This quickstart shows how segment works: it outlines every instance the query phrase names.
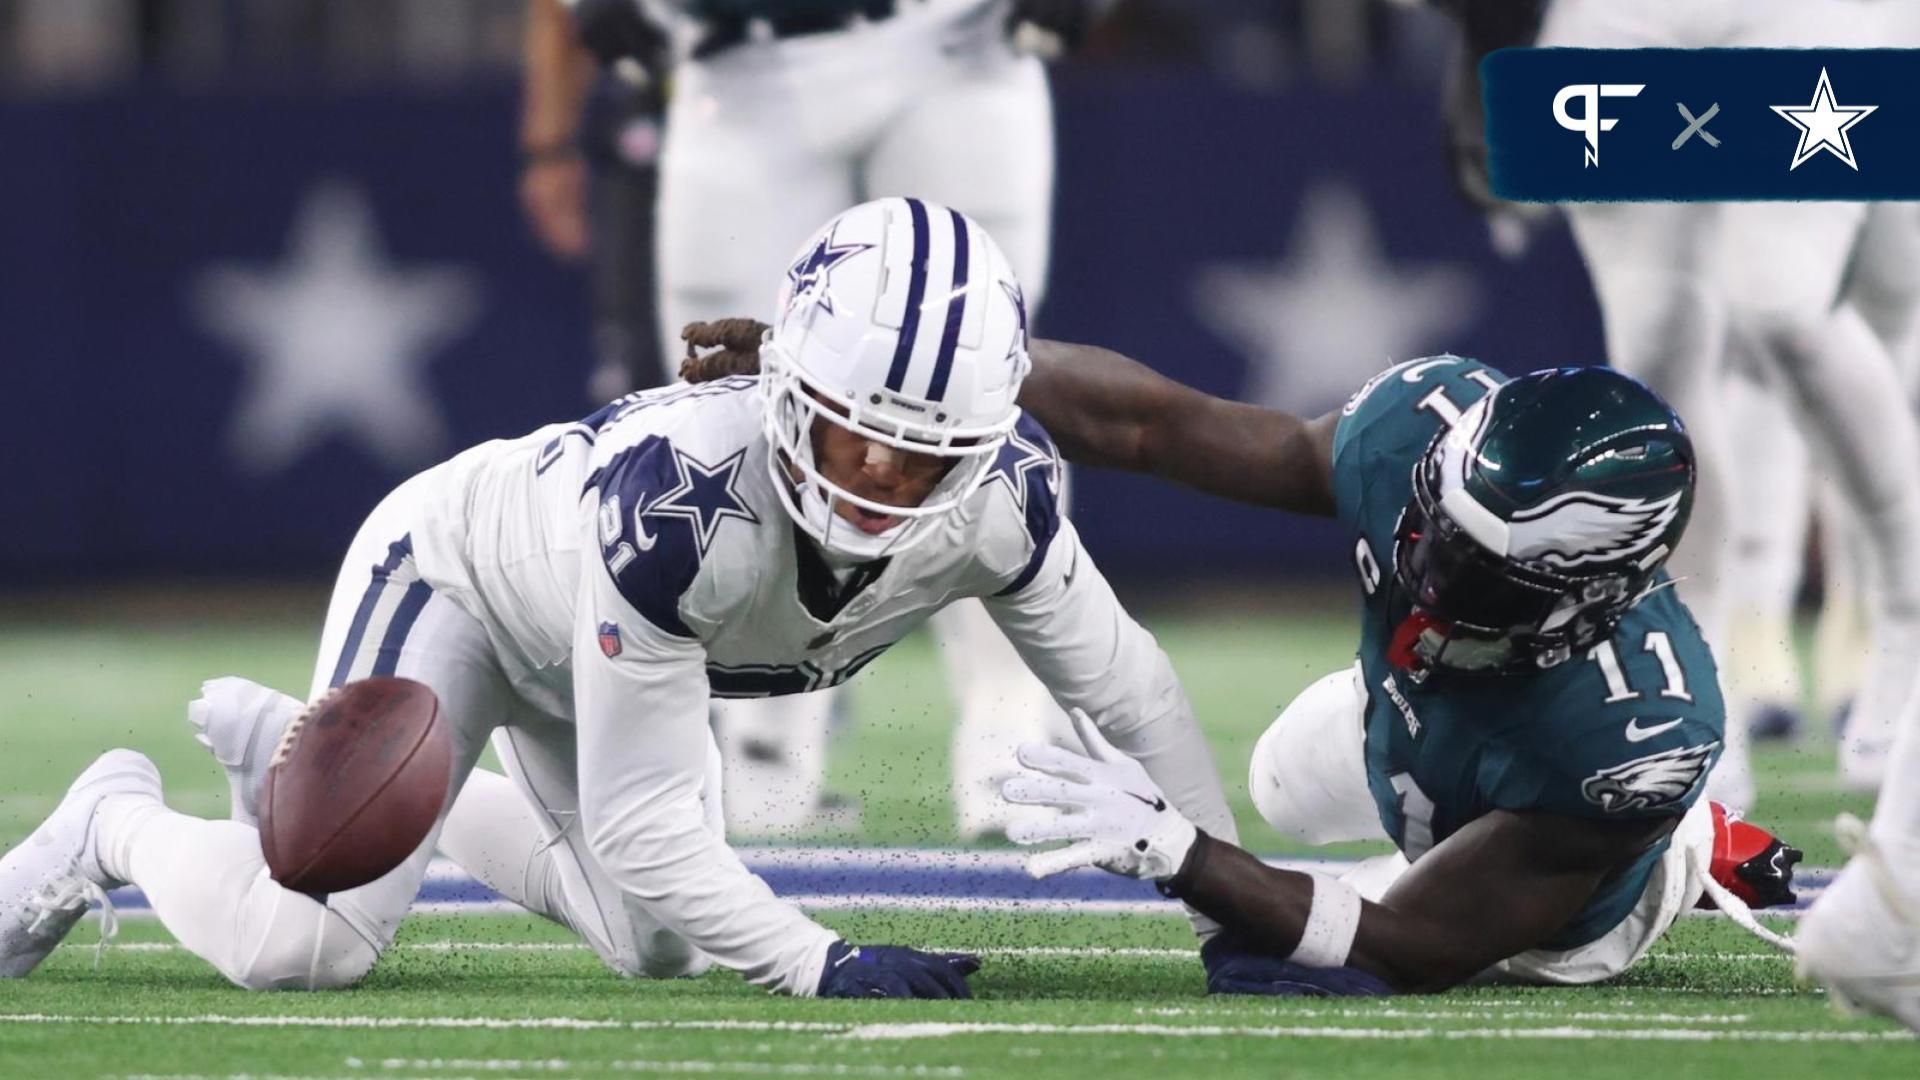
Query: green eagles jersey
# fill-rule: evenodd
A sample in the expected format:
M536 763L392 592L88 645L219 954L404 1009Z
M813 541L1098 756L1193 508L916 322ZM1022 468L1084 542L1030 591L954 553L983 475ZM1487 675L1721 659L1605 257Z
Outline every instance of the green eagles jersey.
M1669 587L1659 587L1625 614L1612 638L1553 668L1493 675L1436 670L1422 683L1388 664L1393 629L1409 612L1408 600L1392 586L1395 529L1411 498L1413 470L1437 432L1506 377L1475 360L1441 355L1402 363L1372 378L1343 409L1334 444L1333 475L1339 520L1350 528L1362 596L1363 627L1358 657L1367 696L1365 715L1368 781L1386 831L1409 860L1416 860L1465 824L1492 810L1529 811L1606 820L1681 815L1694 803L1722 746L1724 713L1714 662L1691 616ZM1546 948L1566 949L1593 941L1612 928L1636 905L1665 841L1604 882L1588 906Z

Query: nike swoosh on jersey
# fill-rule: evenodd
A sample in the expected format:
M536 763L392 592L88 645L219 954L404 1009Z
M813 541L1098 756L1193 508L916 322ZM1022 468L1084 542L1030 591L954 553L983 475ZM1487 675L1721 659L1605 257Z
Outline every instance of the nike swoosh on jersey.
M1625 736L1629 743L1638 743L1677 727L1684 722L1684 718L1677 718L1647 727L1640 726L1637 717L1629 720L1626 726Z
M649 533L644 522L645 505L643 500L640 505L636 507L633 517L635 544L642 552L651 551L657 543L657 537Z

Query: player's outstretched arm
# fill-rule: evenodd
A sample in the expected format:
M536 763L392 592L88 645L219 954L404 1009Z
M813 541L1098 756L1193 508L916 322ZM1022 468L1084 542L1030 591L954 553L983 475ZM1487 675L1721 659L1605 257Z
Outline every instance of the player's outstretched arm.
M1309 421L1286 413L1211 396L1167 378L1126 356L1098 347L1036 339L1030 349L1034 367L1022 389L1018 403L1038 418L1071 461L1156 475L1225 498L1320 516L1333 516L1332 449L1337 413Z
M1584 909L1601 881L1671 831L1678 818L1601 821L1536 813L1492 812L1462 828L1420 859L1378 903L1363 901L1351 887L1332 878L1269 867L1237 846L1195 828L1138 764L1122 756L1076 715L1076 726L1088 753L1029 743L1018 750L1025 771L1006 781L1002 794L1012 802L1054 808L1058 816L1015 824L1008 837L1024 845L1069 840L1068 846L1031 855L1028 870L1041 877L1087 865L1153 881L1223 928L1202 951L1214 992L1296 994L1310 988L1344 994L1440 990L1460 983L1502 960L1546 943Z
M1604 822L1543 814L1497 811L1470 823L1418 861L1377 903L1360 901L1357 926L1344 964L1379 976L1395 988L1408 991L1438 991L1459 984L1503 960L1546 943L1584 908L1603 879L1670 832L1677 819ZM1246 851L1201 835L1169 890L1215 919L1253 951L1280 957L1295 956L1316 906L1339 903L1340 883L1267 866Z

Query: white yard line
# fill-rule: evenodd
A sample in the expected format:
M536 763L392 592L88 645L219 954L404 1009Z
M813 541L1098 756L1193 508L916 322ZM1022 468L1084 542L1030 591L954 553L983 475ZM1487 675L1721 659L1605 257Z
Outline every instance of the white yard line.
M481 1059L415 1058L390 1058L373 1061L350 1057L345 1061L349 1069L377 1068L388 1071L407 1070L433 1073L451 1071L488 1073L503 1072L573 1072L584 1068L626 1072L683 1074L738 1073L773 1076L919 1077L965 1077L965 1070L957 1066L889 1065L711 1060L707 1059L657 1060Z
M1416 1041L1434 1039L1459 1040L1642 1041L1713 1042L1723 1041L1860 1043L1913 1041L1912 1032L1748 1030L1720 1030L1677 1028L1594 1028L1569 1025L1545 1027L1450 1029L1422 1028L1375 1028L1332 1026L1246 1026L1136 1024L954 1023L861 1024L837 1037L865 1041L910 1040L967 1035L1147 1036L1181 1038L1246 1038Z
M997 1023L993 1022L845 1023L736 1020L622 1021L561 1017L347 1017L244 1015L144 1016L28 1014L0 1014L0 1024L274 1027L332 1029L536 1029L646 1031L682 1030L812 1034L862 1041L892 1041L984 1035L1143 1036L1166 1038L1232 1038L1368 1040L1486 1040L1837 1043L1911 1042L1915 1037L1909 1032L1758 1030L1669 1027L1617 1028L1562 1024L1548 1027L1390 1028L1325 1025L1230 1025ZM1391 1017L1390 1010L1362 1018Z
M928 952L968 952L981 956L1026 958L1049 957L1069 957L1095 959L1178 959L1197 958L1199 954L1195 948L1033 946L1029 947L990 947L978 948L961 945L923 945L917 947ZM399 943L389 947L389 951L410 951L444 953L473 951L484 952L587 952L588 946L578 942L489 942L430 941ZM184 947L174 942L138 942L108 945L110 950L143 953L168 953L184 951ZM94 949L94 942L68 941L64 947Z
M1635 1023L1669 1025L1688 1024L1738 1025L1750 1022L1748 1014L1600 1012L1483 1008L1436 1009L1374 1008L1307 1008L1263 1011L1261 1015L1300 1019L1348 1019L1442 1021L1476 1020L1487 1021L1540 1020L1585 1023ZM1236 1014L1230 1009L1177 1007L1154 1008L1140 1007L1133 1010L1136 1015L1167 1017L1192 1016L1231 1017Z
M508 1030L531 1029L634 1031L696 1030L841 1034L851 1026L844 1023L737 1020L630 1021L561 1017L412 1017L239 1015L141 1016L27 1014L0 1014L0 1024L68 1024L117 1026L313 1028L322 1029L465 1029Z

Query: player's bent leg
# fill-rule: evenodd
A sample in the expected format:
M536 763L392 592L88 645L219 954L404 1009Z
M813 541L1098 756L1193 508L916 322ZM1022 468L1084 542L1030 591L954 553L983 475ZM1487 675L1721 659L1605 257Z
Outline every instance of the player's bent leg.
M496 732L492 743L510 775L475 770L449 815L440 840L440 850L501 895L578 933L612 971L623 976L664 978L698 974L709 966L708 959L634 903L602 872L588 850L578 824L577 765L571 727L551 719L520 723ZM717 750L709 791L710 821L719 824Z
M1494 980L1556 985L1584 985L1616 976L1641 959L1680 916L1695 906L1705 889L1702 880L1712 860L1715 834L1711 804L1702 798L1691 808L1673 834L1668 849L1654 869L1637 905L1610 931L1594 941L1568 950L1530 950L1497 965L1488 975Z
M1270 825L1286 837L1310 844L1387 838L1368 785L1364 754L1364 696L1358 665L1323 677L1298 694L1257 742L1249 767L1249 788L1256 808Z
M128 809L107 833L115 838L111 859L123 865L126 878L141 887L161 922L187 949L202 957L236 985L253 990L327 990L351 986L373 969L380 948L319 900L281 887L267 872L256 830L234 822L197 819L157 806Z

